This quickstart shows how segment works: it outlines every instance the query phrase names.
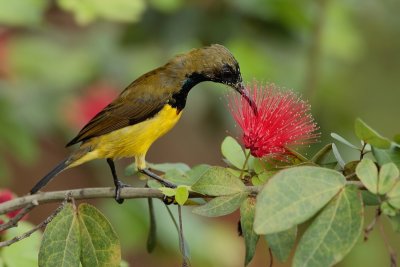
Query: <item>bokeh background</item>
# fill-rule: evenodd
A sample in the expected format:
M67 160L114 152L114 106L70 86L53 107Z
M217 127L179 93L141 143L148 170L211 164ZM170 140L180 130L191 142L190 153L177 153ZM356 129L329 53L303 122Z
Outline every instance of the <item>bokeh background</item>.
M399 120L400 110L400 2L396 0L309 0L298 1L278 0L133 0L98 1L94 0L20 0L16 1L0 0L0 186L10 188L19 195L26 194L35 182L70 152L64 146L95 113L109 102L132 81L142 74L163 64L175 54L213 43L219 43L228 47L239 61L244 79L250 81L271 82L297 91L312 104L312 112L320 126L322 135L321 143L311 146L313 151L332 141L329 133L336 132L354 142L353 121L358 116L389 138L400 132ZM221 165L220 143L226 135L239 135L227 110L225 97L228 91L224 86L204 82L192 89L182 120L172 132L154 144L147 157L150 162L185 162L191 166L202 163ZM112 199L94 202L111 220L122 241L124 259L132 266L178 266L180 262L177 235L163 205L157 205L159 244L154 254L147 254L145 245L148 226L148 214L145 200L130 200L119 206ZM199 218L188 210L185 216L185 230L194 266L234 267L243 265L244 245L236 230L238 213L216 219ZM111 176L105 161L96 161L63 173L45 189L53 190L93 186L112 186ZM378 231L373 231L368 242L361 241L339 266L389 266L388 253ZM259 244L257 254L250 266L265 266L270 262L267 247L263 239ZM37 223L44 219L54 206L50 205L36 210L30 217L30 221ZM388 229L388 236L399 254L400 238ZM129 161L124 160L117 165L121 178ZM339 145L347 161L356 156ZM373 212L367 209L367 223ZM126 182L134 183L132 177L125 177Z

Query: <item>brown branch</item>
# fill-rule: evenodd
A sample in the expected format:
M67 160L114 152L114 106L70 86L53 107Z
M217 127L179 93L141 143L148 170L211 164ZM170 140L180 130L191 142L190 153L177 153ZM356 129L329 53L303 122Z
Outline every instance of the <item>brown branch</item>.
M268 250L270 258L269 267L273 267L274 260L272 250L269 246Z
M36 205L32 203L29 203L25 208L20 211L17 215L12 218L6 223L0 225L0 232L7 229L17 226L19 221L35 207Z
M379 222L379 227L381 235L384 241L386 247L388 251L390 258L390 266L393 267L397 267L397 257L396 253L393 248L392 248L388 239L385 233L383 226L382 221Z
M369 225L364 229L364 241L367 241L369 236L369 233L372 231L379 220L380 217L382 213L379 207L378 209L377 207L374 218L373 219Z
M13 199L9 201L0 204L0 215L19 209L24 208L28 205L33 205L35 206L47 203L58 202L64 200L66 195L70 194L71 198L78 200L85 199L108 198L115 198L115 188L108 187L106 188L86 188L69 190L48 192L42 192L32 195L28 195ZM153 188L145 188L125 187L121 189L121 197L125 199L142 198L157 198L161 199L165 196L160 190ZM190 192L189 198L195 198L210 197L195 192ZM256 194L260 191L260 187L248 186L247 191Z
M64 195L64 200L60 206L48 217L42 222L30 230L19 236L17 236L11 239L6 241L0 242L0 247L5 247L22 240L23 239L28 237L35 232L40 229L43 228L53 220L56 216L64 207L68 201L69 197L70 197L68 193L67 195ZM27 208L31 206L32 205L28 206L27 207Z
M27 205L38 205L47 203L58 202L64 200L67 193L70 193L71 197L77 200L84 199L107 198L114 198L115 194L115 188L84 188L80 189L68 190L60 191L46 192L42 192L32 195L28 195L17 198L0 204L0 214L4 214L9 212L15 210L25 207ZM133 198L143 198L147 197L156 198L162 198L163 194L158 189L144 188L130 188L126 187L121 190L121 197L126 199Z

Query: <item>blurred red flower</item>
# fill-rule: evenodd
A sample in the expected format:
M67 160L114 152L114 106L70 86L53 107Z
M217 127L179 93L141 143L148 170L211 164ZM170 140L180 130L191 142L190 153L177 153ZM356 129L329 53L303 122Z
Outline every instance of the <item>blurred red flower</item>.
M7 189L0 189L0 203L6 202L15 198L15 194L9 190ZM16 210L8 213L5 215L9 218L12 218L16 216L19 212L21 210Z
M68 110L64 110L64 114L66 115L67 119L74 128L81 128L87 123L99 112L117 97L118 93L116 89L109 85L102 83L97 83L90 86L85 90L84 95L77 99L74 99L64 107Z
M11 34L8 30L4 28L0 28L0 78L8 78L10 75L10 69L8 57L9 43L9 39L10 41Z
M282 91L274 85L260 86L254 83L253 88L247 88L252 96L257 106L258 113L254 114L253 110L245 99L236 94L231 96L229 105L233 116L236 122L243 131L242 140L246 148L250 149L251 154L256 157L262 157L267 156L273 158L280 159L291 154L287 147L298 145L302 145L312 143L316 141L320 134L316 132L318 128L310 112L310 105L303 101L293 91Z

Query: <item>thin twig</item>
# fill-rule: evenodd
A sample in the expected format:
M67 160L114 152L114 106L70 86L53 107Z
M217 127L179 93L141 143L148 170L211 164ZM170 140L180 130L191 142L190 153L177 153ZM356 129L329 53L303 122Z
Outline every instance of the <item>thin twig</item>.
M88 188L69 190L49 192L42 192L32 195L28 195L13 199L9 201L0 204L0 215L23 208L23 209L18 215L8 222L0 226L0 229L7 229L17 225L18 221L22 219L24 215L33 209L37 205L65 200L65 196L68 195L73 199L113 198L114 200L115 194L115 188ZM121 190L121 197L125 199L136 198L156 198L163 199L164 195L159 189L149 188L140 188L126 187ZM190 192L189 198L194 198L209 197L195 192ZM260 189L254 186L248 186L247 189L250 192L258 193ZM30 233L29 231L23 238L32 234L35 230ZM179 229L175 220L174 223L179 233ZM11 244L17 241L10 240ZM44 227L46 224L39 227Z
M182 208L179 204L178 206L178 211L179 229L179 245L183 258L182 267L188 267L190 266L190 262L186 254L185 240L184 237L183 229L182 212Z
M356 173L354 172L350 174L346 176L345 175L346 180L348 180L352 178L356 177Z
M393 267L397 267L397 257L396 253L393 248L392 248L388 239L384 231L382 221L379 222L379 227L381 234L382 237L389 253L390 259L390 266Z
M368 151L366 152L364 151L366 147L367 143L365 142L363 142L363 145L360 151L360 161L361 161L366 153L368 153Z
M190 266L190 263L187 258L186 255L185 250L184 252L185 247L183 244L184 242L182 221L181 214L181 209L180 205L178 209L179 221L179 225L175 218L175 217L172 212L168 205L165 205L165 206L172 221L178 233L179 237L179 247L181 252L183 256L183 260L182 267L185 267Z
M8 222L5 223L0 225L0 232L17 226L19 221L35 207L36 207L36 205L32 203L29 203L26 207L19 211L19 213L8 221Z
M43 228L53 220L57 215L64 207L68 201L70 197L69 195L65 196L64 195L64 200L58 208L48 217L42 222L30 230L21 235L15 237L11 239L6 241L0 242L0 247L3 247L8 246L30 236L32 234L42 228Z
M376 211L375 215L373 219L369 225L364 229L364 241L366 241L368 240L368 236L371 231L372 231L379 220L381 213L381 212L380 208L377 208Z
M270 262L269 267L273 267L273 256L271 248L268 248L269 253L270 257Z
M243 175L245 171L246 166L250 157L250 151L248 151L248 153L246 155L244 163L241 171L240 176L239 178L242 179L243 177Z
M72 196L70 197L77 200L84 199L107 198L115 198L115 188L111 187L106 187L104 188L86 188L70 190L46 192L42 192L32 195L22 196L0 204L0 215L23 208L30 204L39 205L47 203L59 202L65 199L65 195L68 193ZM125 199L144 198L156 198L163 199L164 195L159 189L151 188L145 188L125 187L121 189L121 197ZM189 198L196 198L209 197L195 192L190 192ZM260 189L254 186L248 186L246 190L250 192L258 193Z
M157 240L156 235L157 227L155 215L154 211L153 200L152 198L147 198L149 210L149 231L147 239L147 249L148 253L154 252L153 251L156 246Z
M171 218L176 229L179 234L179 227L177 222L173 214L168 205L165 205L166 208L170 217Z

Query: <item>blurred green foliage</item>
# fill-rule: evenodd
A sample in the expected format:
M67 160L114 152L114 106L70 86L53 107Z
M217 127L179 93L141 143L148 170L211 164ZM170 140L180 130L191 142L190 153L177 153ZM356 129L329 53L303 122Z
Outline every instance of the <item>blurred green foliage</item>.
M0 0L0 182L4 185L10 184L12 176L15 185L23 181L18 172L9 166L10 157L24 164L40 164L39 156L43 156L41 141L53 136L63 146L78 129L66 118L76 111L69 104L80 98L88 87L101 82L106 82L119 91L140 75L164 63L174 54L212 43L220 43L228 47L239 61L244 79L249 82L256 79L262 82L270 82L297 90L312 103L312 111L321 128L323 141L333 142L328 133L337 132L354 142L356 138L352 136L354 118L362 117L383 135L391 137L400 132L397 116L400 111L399 100L400 40L400 5L398 1L384 0L380 1L308 0L297 2L285 0L223 0L219 1L203 0L184 1L180 0L116 0L112 1L76 0ZM225 93L215 85L202 83L203 90L194 90L189 97L187 120L190 125L201 125L202 134L213 137L213 133L223 133L227 129L235 131L224 104L219 98ZM211 229L208 220L206 225L186 215L188 232L195 229L193 235L201 229L213 239L200 261L208 266L234 266L233 258L227 259L216 252L232 254L240 243L218 225ZM124 206L133 207L113 212L114 203L109 203L111 216L123 217L118 222L119 232L135 231L138 245L134 246L135 240L126 241L125 250L144 248L146 223L143 217L144 209L140 204L130 203ZM367 246L373 253L353 252L342 265L351 266L378 261L373 256L387 258L382 244L372 237ZM164 251L171 255L176 250L169 248L168 243L176 243L176 235L167 231L162 234ZM201 251L194 246L204 247L201 241L193 241L193 252ZM342 156L347 159L355 155L349 147ZM199 240L205 237L188 235L187 240ZM207 157L195 161L207 163ZM219 154L217 147L209 153ZM238 263L240 267L242 257L238 257Z

